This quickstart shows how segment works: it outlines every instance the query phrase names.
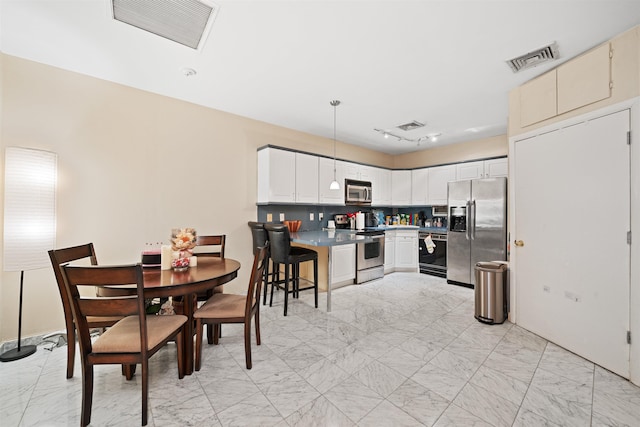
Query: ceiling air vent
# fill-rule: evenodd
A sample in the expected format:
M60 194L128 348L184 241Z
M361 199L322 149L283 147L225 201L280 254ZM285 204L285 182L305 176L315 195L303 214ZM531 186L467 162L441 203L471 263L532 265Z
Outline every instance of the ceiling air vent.
M397 126L397 128L402 130L405 131L410 131L425 126L425 124L417 121L413 121L411 122Z
M514 73L529 68L534 67L542 63L551 61L557 59L559 56L558 48L556 42L553 42L552 44L507 61L508 64Z
M113 19L133 26L197 50L202 48L218 10L218 6L207 0L111 0L111 8Z

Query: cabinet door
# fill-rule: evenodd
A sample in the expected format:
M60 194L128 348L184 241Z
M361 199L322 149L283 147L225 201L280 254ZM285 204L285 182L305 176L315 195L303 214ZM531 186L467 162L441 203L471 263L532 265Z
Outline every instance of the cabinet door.
M608 43L593 50L558 67L557 72L557 102L559 114L611 97L610 56L610 47Z
M412 170L412 180L411 187L412 195L411 199L412 205L417 206L423 206L427 205L428 179L428 168L421 168Z
M484 178L484 169L485 165L484 161L476 161L470 162L460 163L456 165L456 176L457 180L466 180Z
M359 180L359 165L349 162L342 161L338 161L338 169L343 180L338 182L342 183L345 179L350 179Z
M556 78L556 69L545 74L524 84L520 88L520 121L522 128L557 115L556 92L557 85Z
M355 279L356 275L356 244L344 245L334 246L329 249L332 251L331 279L331 283L334 284Z
M396 268L409 269L413 270L418 268L418 242L417 231L411 235L399 232L396 236L395 249L396 249L395 258L396 258L395 263Z
M329 188L331 183L334 179L334 160L327 158L319 158L318 185L318 197L319 203L327 205L344 205L344 180L340 181L336 171L336 177L341 187L337 190L332 190Z
M385 244L384 263L384 267L385 273L393 271L395 267L395 241L396 231L385 231Z
M501 158L497 159L486 160L484 163L484 167L485 173L484 177L488 178L503 177L508 177L508 158Z
M411 190L412 192L411 183L412 180L411 175L411 170L392 170L392 205L397 206L407 206L411 205Z
M295 182L296 186L296 203L318 203L318 157L301 153L295 153L296 169L296 178Z
M429 168L428 191L428 205L445 205L449 202L447 200L448 182L456 180L456 165L449 165L443 166Z
M295 199L295 183L296 179L295 172L295 153L291 151L281 150L271 148L267 148L258 152L258 166L259 196L258 201L262 203L269 202L294 203Z
M372 188L373 194L373 200L375 205L380 206L391 206L392 202L392 193L391 188L392 184L392 174L391 170L387 169L379 168L377 172L377 185Z

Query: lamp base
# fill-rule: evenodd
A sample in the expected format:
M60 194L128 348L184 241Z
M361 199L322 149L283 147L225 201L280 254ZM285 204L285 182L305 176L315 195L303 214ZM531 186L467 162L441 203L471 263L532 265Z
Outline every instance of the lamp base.
M5 352L0 355L0 362L7 362L21 359L27 357L36 352L37 348L35 345L28 345L26 346L21 346L20 350L17 348L12 349Z

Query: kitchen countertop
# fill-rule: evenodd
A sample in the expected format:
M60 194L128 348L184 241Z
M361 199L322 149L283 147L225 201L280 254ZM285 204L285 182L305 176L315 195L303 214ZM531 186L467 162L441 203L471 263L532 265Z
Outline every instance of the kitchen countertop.
M356 234L357 230L345 229L338 229L334 230L322 229L324 230L310 231L301 231L293 233L290 233L292 242L314 246L334 246L358 243L367 243L373 241L372 236L358 235Z
M302 231L290 233L292 242L302 244L313 246L329 246L327 247L342 245L360 243L367 243L373 241L373 237L369 236L361 235L356 234L358 230L348 229L337 229L333 230L325 229L313 231ZM403 225L396 225L394 226L385 226L377 227L377 229L382 231L401 230L414 230L422 232L427 232L447 234L447 227L423 227Z

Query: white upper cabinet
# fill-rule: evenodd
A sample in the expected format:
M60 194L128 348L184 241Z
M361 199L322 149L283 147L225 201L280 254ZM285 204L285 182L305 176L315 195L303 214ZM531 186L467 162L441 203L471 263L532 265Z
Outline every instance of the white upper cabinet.
M483 178L508 177L508 159L505 157L501 158L479 161L460 163L456 165L457 181Z
M411 198L411 204L415 206L423 206L427 205L428 189L428 182L429 168L413 169L412 171Z
M484 161L476 161L472 162L461 163L456 165L457 173L457 180L466 180L482 178L484 177Z
M392 203L392 170L381 168L375 168L375 173L374 178L372 181L372 205L377 206L390 206Z
M318 203L318 157L269 147L258 151L258 203Z
M258 203L271 203L276 202L287 203L291 203L295 201L296 157L296 152L275 149L270 147L258 151Z
M295 181L295 203L318 203L319 183L318 185L319 173L319 157L301 153L295 153L295 162L296 166Z
M501 158L488 160L484 161L484 170L486 178L508 177L508 160L505 156L505 158Z
M447 165L445 166L441 166L429 168L428 185L428 196L427 205L447 205L448 201L448 182L456 180L456 165Z
M412 170L392 170L392 205L397 206L407 206L411 205L412 181Z
M331 183L334 179L334 161L335 160L323 157L319 159L318 197L319 203L330 205L344 205L344 179L340 180L336 170L336 177L341 187L337 190L332 190L329 188ZM337 167L337 161L336 163L336 169Z
M393 170L344 161L273 147L269 147L258 150L258 186L257 203L262 204L266 203L339 205L344 206L345 179L349 179L372 182L372 206L414 206L447 205L447 190L449 181L483 178L502 177L508 176L508 161L506 157L487 160L409 170ZM330 185L334 178L334 165L336 179L340 185L340 190L329 190Z

